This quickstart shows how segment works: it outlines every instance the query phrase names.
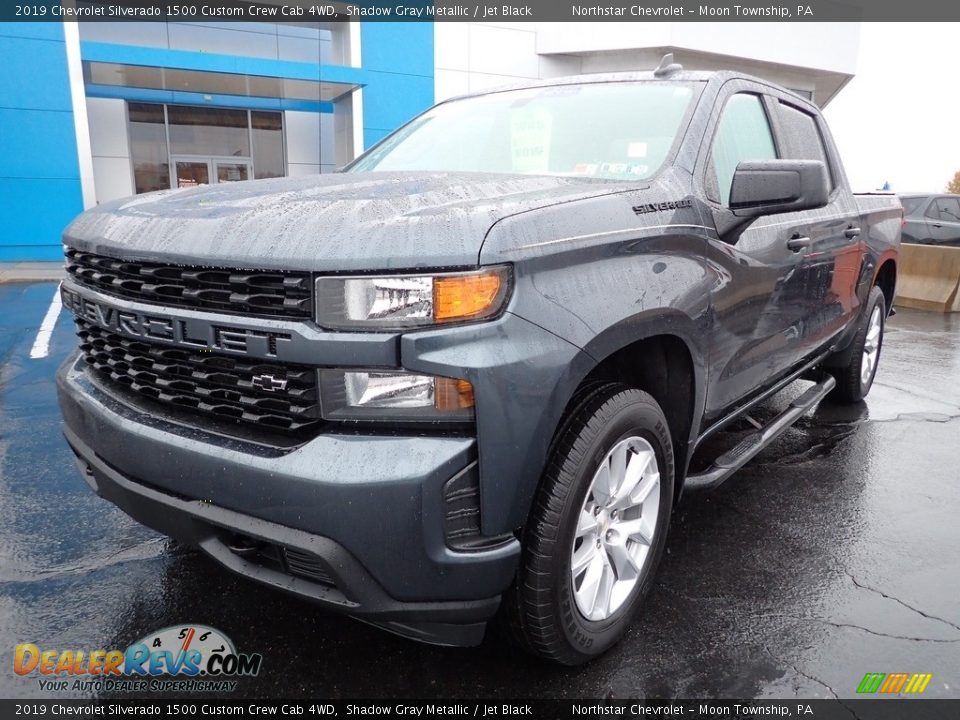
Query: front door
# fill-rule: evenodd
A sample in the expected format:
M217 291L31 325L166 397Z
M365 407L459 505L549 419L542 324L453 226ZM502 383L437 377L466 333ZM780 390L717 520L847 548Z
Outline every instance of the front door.
M795 250L777 225L782 218L771 216L756 222L731 243L712 239L707 249L707 266L717 278L711 297L715 330L710 355L712 379L708 389L706 414L714 415L752 393L765 382L790 369L800 352L803 315L802 274L803 253ZM729 96L725 101L711 146L705 181L708 197L721 207L727 207L734 172L740 162L780 158L763 98L757 94L741 92Z

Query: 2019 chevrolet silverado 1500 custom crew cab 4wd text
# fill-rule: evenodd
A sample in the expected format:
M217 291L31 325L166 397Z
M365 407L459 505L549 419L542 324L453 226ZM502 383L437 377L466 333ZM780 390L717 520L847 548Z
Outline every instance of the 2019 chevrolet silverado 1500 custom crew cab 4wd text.
M901 209L895 197L853 196L824 120L814 104L766 82L730 73L689 73L671 64L652 73L559 79L442 102L394 132L340 173L165 191L101 205L81 215L65 232L67 275L61 293L76 322L81 346L57 376L67 438L91 487L144 524L191 544L239 574L424 641L462 645L477 644L494 617L529 650L560 662L574 664L603 652L622 635L652 582L680 490L719 484L831 390L840 401L858 402L870 389L895 288ZM690 459L704 440L792 382L813 382L780 414L735 446L691 471Z

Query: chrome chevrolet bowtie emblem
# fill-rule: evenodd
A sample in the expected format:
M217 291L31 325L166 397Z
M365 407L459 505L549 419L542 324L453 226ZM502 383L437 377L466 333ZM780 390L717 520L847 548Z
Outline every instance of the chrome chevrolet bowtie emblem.
M277 378L268 374L254 376L251 381L252 385L266 391L271 392L285 390L287 386L287 380L282 378Z

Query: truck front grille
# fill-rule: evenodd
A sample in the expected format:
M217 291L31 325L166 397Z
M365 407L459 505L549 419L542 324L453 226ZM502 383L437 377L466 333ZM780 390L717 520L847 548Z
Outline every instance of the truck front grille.
M66 250L66 271L74 281L83 286L111 295L143 302L252 316L308 319L312 316L310 274L305 272L277 272L197 267L118 259L71 249Z
M75 317L83 358L96 374L113 387L125 392L131 392L190 413L213 416L228 422L289 433L301 433L319 424L321 416L315 369L305 366L277 364L131 339L106 330Z

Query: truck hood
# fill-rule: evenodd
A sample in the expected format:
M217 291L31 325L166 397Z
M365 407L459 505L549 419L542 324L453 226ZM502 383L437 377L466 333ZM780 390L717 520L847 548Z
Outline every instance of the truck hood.
M287 270L344 271L410 269L424 267L465 267L475 265L486 233L494 223L506 217L547 206L636 189L634 185L591 179L466 173L377 173L291 177L158 192L103 204L82 214L65 230L66 244L86 251L128 258L181 264Z

